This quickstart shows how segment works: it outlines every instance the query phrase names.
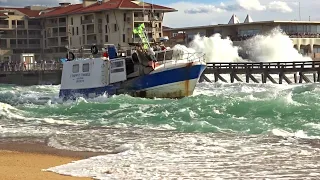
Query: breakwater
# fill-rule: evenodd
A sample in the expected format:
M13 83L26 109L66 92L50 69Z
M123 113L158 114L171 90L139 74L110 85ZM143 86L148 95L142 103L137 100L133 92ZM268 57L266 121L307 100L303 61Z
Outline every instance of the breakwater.
M3 84L29 85L43 85L48 84L55 85L60 84L61 80L62 68L62 64L58 63L30 63L25 65L23 64L18 63L16 64L5 64L0 67L0 83Z

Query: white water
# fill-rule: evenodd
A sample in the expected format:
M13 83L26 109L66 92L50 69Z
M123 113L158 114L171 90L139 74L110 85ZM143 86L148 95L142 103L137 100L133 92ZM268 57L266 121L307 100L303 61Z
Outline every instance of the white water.
M264 35L258 35L252 38L245 41L242 47L235 46L232 41L228 37L223 39L220 34L215 34L210 37L200 37L199 34L195 36L193 40L188 47L178 44L172 48L177 52L184 52L186 53L201 52L205 53L206 62L235 62L248 61L241 58L238 53L238 50L243 48L249 51L251 55L249 59L256 62L275 62L298 61L309 61L312 59L309 57L304 57L295 49L291 39L278 28L275 28L268 33Z

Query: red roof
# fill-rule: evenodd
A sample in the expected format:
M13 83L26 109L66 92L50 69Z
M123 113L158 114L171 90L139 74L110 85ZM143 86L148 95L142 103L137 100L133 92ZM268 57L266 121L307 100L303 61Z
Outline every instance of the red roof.
M0 17L7 17L7 15L3 13L0 13Z
M144 3L146 5L142 6L144 5L140 2L140 4L135 3L135 2L139 2L140 1L124 0L113 0L116 1L121 1L121 3L119 7L119 8L124 9L128 8L129 9L143 9L143 7L146 9L152 9L150 8L156 9L167 10L171 11L175 11L174 9L167 7L154 4Z
M79 10L84 7L83 6L82 4L72 4L74 5L69 5L64 7L60 6L61 7L54 7L46 10L43 12L47 11L49 11L45 13L40 15L40 17L58 16L61 15L68 14L75 11Z
M94 12L113 9L143 9L143 7L147 10L152 8L156 10L175 11L175 9L170 8L158 5L146 3L145 4L144 6L137 4L140 1L124 0L110 0L106 2L102 2L100 5L98 2L84 8L82 4L78 4L70 5L63 7L59 7L53 8L53 10L47 13L42 14L40 17L58 16L71 14L82 13Z
M4 7L0 7L0 10L15 10L20 12L24 14L29 17L35 17L39 16L40 11L38 10L31 10L27 8L18 8Z

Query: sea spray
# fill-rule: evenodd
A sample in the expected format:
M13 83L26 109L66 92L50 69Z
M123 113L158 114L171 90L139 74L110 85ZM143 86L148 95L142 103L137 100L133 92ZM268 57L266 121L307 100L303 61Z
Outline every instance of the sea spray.
M235 46L233 46L233 42L227 37L226 39L222 39L221 35L219 34L214 34L213 36L209 37L202 37L201 38L199 34L194 37L194 39L190 44L190 48L195 50L197 52L204 52L206 57L206 62L237 62L242 60L243 59L239 56L238 51L239 47Z
M279 28L276 28L271 30L271 31L264 35L257 35L245 41L243 48L249 50L249 59L253 61L260 62L275 62L298 61L309 61L313 60L309 57L305 57L301 54L295 49L291 39Z
M269 32L263 35L257 35L245 41L243 41L241 46L235 46L229 37L223 39L219 33L215 34L209 37L202 36L202 37L198 34L195 36L192 42L190 42L189 47L182 45L178 44L173 47L176 53L182 54L183 51L185 54L197 52L201 52L205 53L205 58L206 62L241 62L245 61L264 62L275 62L298 61L311 61L311 57L305 57L298 52L294 47L294 45L290 38L286 34L282 32L280 28L274 28ZM248 55L248 59L244 57L238 52L244 52Z

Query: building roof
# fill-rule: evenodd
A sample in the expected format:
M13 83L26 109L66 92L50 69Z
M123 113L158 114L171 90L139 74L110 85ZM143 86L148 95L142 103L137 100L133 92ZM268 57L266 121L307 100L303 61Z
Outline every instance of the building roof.
M233 14L228 23L229 24L236 24L240 23L240 21L237 16Z
M168 7L152 4L147 3L143 3L139 1L129 0L110 0L106 2L97 3L99 2L95 3L86 7L83 7L83 4L75 4L64 6L54 8L50 11L46 13L44 13L39 17L51 17L64 15L77 14L87 13L92 12L96 12L105 10L116 9L143 9L150 10L151 8L157 10L161 10L169 12L175 11L177 10Z
M2 11L9 10L15 10L20 12L24 14L29 17L35 17L39 16L40 11L38 10L31 10L28 8L24 8L8 7L0 7L1 12Z
M81 4L74 4L72 5L56 7L53 7L49 9L47 9L43 11L42 11L43 13L38 17L43 17L60 16L66 14L68 14L79 10L83 8L83 5Z
M252 23L253 21L250 15L247 15L245 19L244 23Z
M212 28L219 27L234 26L249 25L247 24L254 25L272 24L313 24L320 25L320 21L254 21L256 22L247 23L229 24L225 24L209 25L201 26L185 27L177 28L167 29L163 29L163 31L180 31L194 29Z
M162 27L163 30L168 29L173 29L171 27L163 26Z
M0 17L7 17L7 15L3 13L0 13Z

